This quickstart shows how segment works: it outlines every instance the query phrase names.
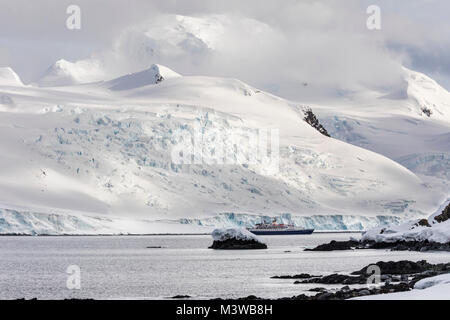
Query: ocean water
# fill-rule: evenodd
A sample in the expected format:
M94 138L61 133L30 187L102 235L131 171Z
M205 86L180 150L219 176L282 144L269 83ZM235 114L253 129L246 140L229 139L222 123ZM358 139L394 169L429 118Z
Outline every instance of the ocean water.
M357 236L343 233L281 236L261 236L270 248L266 250L219 251L208 249L213 239L208 235L119 236L16 237L12 236L0 237L0 299L32 298L47 299L82 298L107 299L163 299L178 295L189 295L196 299L225 298L234 298L254 295L266 298L286 297L304 293L309 288L323 285L293 285L294 280L269 279L275 275L304 273L325 274L336 272L347 273L381 260L426 260L433 263L450 262L450 253L393 252L382 250L367 250L324 252L304 252L304 248L335 240L348 240L350 236ZM78 266L80 271L80 289L68 289L67 282L72 276L67 273L68 266Z

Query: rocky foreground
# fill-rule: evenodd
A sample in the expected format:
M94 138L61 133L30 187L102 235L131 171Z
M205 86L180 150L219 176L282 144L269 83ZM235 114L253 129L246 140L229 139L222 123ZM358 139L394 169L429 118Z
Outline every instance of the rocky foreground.
M342 300L366 296L411 291L419 281L428 278L450 273L450 263L435 264L431 264L424 260L415 262L405 260L396 262L392 261L386 262L381 261L374 264L380 269L379 279L374 278L373 269L374 265L367 266L350 274L334 274L322 276L312 275L306 274L273 276L274 279L296 279L295 284L307 284L342 285L342 287L335 289L328 289L320 286L308 290L317 293L312 295L301 294L296 296L281 298L278 300ZM249 296L241 299L262 299L255 296ZM365 285L364 287L352 288L349 285ZM380 281L379 284L373 284L378 281Z

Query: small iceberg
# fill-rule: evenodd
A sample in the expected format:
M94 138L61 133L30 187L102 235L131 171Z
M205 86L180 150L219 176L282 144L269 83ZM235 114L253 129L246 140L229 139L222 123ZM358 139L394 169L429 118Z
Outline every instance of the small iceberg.
M213 249L226 249L230 250L249 249L267 249L267 245L259 239L253 234L243 228L220 228L216 229L212 232L213 244L208 248Z

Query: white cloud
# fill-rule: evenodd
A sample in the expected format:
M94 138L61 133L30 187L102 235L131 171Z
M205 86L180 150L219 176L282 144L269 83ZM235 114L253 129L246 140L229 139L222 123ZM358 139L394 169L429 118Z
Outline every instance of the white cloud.
M181 73L229 76L241 79L254 85L281 95L296 99L306 98L307 92L301 87L308 82L308 92L363 87L381 88L399 85L400 63L406 63L422 71L439 74L443 80L450 74L450 62L446 56L450 41L439 41L439 36L430 35L429 30L444 30L448 23L445 19L434 19L426 10L431 8L428 1L415 0L395 5L387 1L377 1L382 10L382 31L369 31L366 27L366 8L371 2L329 0L325 1L252 1L134 1L132 6L122 1L77 1L82 11L82 31L70 31L65 28L66 8L70 1L43 1L36 2L3 0L5 9L0 14L0 27L3 33L0 42L0 64L9 63L26 81L36 77L52 62L60 58L74 61L88 58L101 60L111 76L139 70L153 63L164 64ZM439 0L440 11L450 6ZM176 18L176 14L194 17L192 18Z

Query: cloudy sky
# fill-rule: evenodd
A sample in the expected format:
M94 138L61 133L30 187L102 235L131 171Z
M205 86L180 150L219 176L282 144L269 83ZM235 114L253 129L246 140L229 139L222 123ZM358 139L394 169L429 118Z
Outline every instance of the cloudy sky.
M450 2L445 0L353 1L332 0L326 1L301 0L267 1L257 0L235 1L196 0L182 1L136 0L131 3L120 0L34 0L0 0L0 66L12 66L25 82L36 81L52 63L61 58L71 61L100 61L110 77L145 68L150 63L162 63L185 75L212 75L234 77L275 93L291 98L298 98L299 85L306 84L310 87L348 89L361 87L386 88L399 85L401 65L426 73L450 90L450 21L447 16L450 8ZM67 6L77 4L81 10L81 30L70 30L66 28ZM381 30L368 30L366 23L368 16L366 10L369 5L378 5L381 10ZM174 15L188 16L195 18L181 20Z

